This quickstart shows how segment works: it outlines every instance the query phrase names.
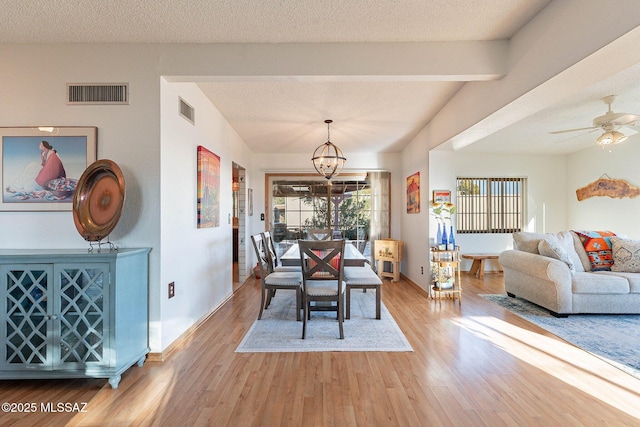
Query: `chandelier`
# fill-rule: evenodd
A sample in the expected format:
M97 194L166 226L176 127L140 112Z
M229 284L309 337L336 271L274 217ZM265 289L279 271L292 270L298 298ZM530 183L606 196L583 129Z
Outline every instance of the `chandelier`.
M327 142L316 148L313 154L312 160L314 167L318 173L329 180L334 176L339 174L345 164L346 160L341 150L337 146L330 142L330 131L329 127L333 120L325 120L327 127Z

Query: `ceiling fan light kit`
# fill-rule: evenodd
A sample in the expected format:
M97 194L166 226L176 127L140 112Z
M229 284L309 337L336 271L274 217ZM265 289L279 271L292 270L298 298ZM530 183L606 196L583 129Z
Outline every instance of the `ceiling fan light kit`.
M605 146L614 145L622 142L626 140L628 137L621 132L614 130L610 131L605 131L601 136L596 139L596 143L600 145L604 148Z

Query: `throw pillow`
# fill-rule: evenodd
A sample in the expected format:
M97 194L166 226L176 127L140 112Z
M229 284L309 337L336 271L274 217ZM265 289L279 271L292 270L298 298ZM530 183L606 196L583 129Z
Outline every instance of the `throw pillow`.
M610 237L615 236L615 233L608 231L574 231L578 236L583 245L591 263L591 271L610 271L613 264L612 247Z
M584 265L581 258L577 252L575 242L577 239L580 251L584 253L586 259L586 263L589 269L590 268L590 264L582 246L582 245L577 238L577 235L574 240L575 234L568 231L562 231L555 234L561 247L567 252L568 257L573 264L575 272L584 272L585 270Z
M640 272L640 240L623 239L619 237L611 237L610 239L612 246L613 265L611 267L611 271L620 272L629 272L636 273Z
M538 246L538 250L541 255L547 257L553 258L559 260L563 262L568 266L571 273L574 274L575 270L574 264L567 252L562 246L556 236L552 235L549 235L545 237L545 239L540 241Z

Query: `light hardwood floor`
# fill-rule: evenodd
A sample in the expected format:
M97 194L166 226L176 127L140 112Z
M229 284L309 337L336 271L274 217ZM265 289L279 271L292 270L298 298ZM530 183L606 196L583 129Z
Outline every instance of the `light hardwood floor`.
M640 381L553 336L482 298L478 294L503 292L502 274L486 274L483 281L463 273L464 294L461 306L444 300L441 307L408 282L383 282L383 301L404 332L414 349L411 353L356 352L312 353L233 353L236 347L257 316L259 300L259 283L251 279L165 362L148 362L141 368L134 366L124 374L118 390L112 390L106 380L58 380L0 381L0 402L42 403L53 402L86 403L85 413L0 413L0 425L165 426L301 426L623 426L640 425Z

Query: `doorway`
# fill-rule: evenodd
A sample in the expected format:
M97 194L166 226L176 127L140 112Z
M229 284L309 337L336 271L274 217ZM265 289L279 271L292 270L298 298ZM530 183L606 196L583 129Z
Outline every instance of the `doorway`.
M233 291L235 292L239 287L243 285L247 278L246 269L246 247L245 243L246 229L246 186L245 184L246 170L234 162L232 164L232 197L233 205L232 209L233 231L232 245L233 261L232 273L233 279Z

